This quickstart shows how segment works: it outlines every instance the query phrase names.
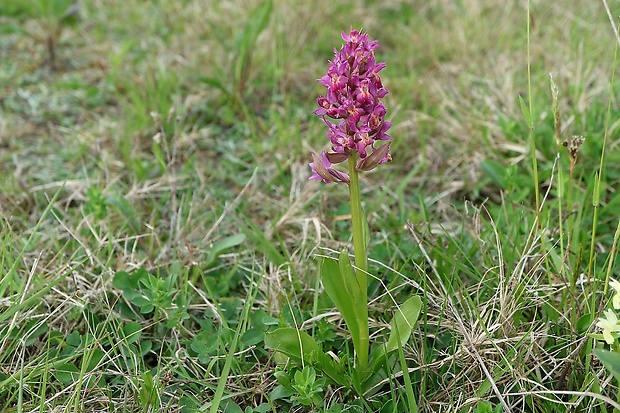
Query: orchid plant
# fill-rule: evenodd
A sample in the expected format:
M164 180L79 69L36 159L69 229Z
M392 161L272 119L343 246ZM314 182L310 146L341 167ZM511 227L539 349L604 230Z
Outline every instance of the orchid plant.
M326 94L317 99L318 108L314 112L327 126L326 134L331 144L331 150L322 152L320 156L313 152L310 166L312 173L309 179L326 183L339 183L347 185L349 190L354 261L352 266L347 248L343 250L337 259L324 258L319 267L323 287L340 312L348 328L355 353L355 369L352 377L345 377L342 366L320 348L319 344L305 332L289 328L280 328L269 334L265 341L268 347L277 350L303 366L309 363L319 368L335 382L345 386L353 385L360 395L366 393L378 382L377 375L385 366L388 354L400 348L408 341L421 309L421 299L415 295L396 309L388 340L371 351L368 316L368 262L367 253L370 236L360 194L359 174L363 171L371 171L380 165L391 161L390 144L392 139L388 133L392 123L385 120L387 110L382 100L388 93L378 73L387 65L376 61L374 52L379 48L378 41L369 39L368 33L352 29L349 33L342 32L343 47L334 50L334 59L330 61L327 74L317 80L327 89ZM348 172L340 171L333 166L347 162Z

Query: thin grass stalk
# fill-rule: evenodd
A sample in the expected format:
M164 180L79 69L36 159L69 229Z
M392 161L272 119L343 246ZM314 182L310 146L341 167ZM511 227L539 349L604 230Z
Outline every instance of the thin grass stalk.
M557 194L558 216L560 251L562 252L564 260L564 253L568 258L568 251L565 251L564 240L563 212L564 180L563 171L561 163L562 140L561 135L561 117L559 109L559 92L554 82L552 74L549 74L552 96L552 105L554 116L554 125L556 144L556 154L558 165L558 179Z
M572 233L572 226L568 224L568 233L566 237L567 244L564 243L565 233L565 229L563 219L564 177L564 172L561 161L562 146L561 127L561 116L559 108L559 92L551 74L549 74L552 96L552 106L554 117L554 125L556 144L556 156L558 168L557 202L558 214L559 238L561 258L561 275L567 279L569 284L569 291L566 298L570 301L570 308L575 308L575 298L576 280L572 271L565 271L565 262L567 262L570 256L569 248L571 244L570 237ZM568 183L569 199L572 200L573 169L571 164ZM570 206L568 207L569 217L572 221L572 201L570 201ZM571 325L575 325L576 312L572 313Z
M399 342L398 349L399 360L401 367L401 371L403 375L405 391L407 397L407 401L408 407L410 413L418 413L418 408L415 395L412 384L402 346L400 344L400 337L398 341ZM397 331L398 329L397 325L396 327ZM398 330L396 334L399 334Z
M608 291L611 274L615 260L615 255L617 246L617 242L620 237L620 221L618 221L617 228L615 232L612 246L608 260L608 264L607 268L605 281L603 295L606 295Z
M614 100L614 92L615 74L618 52L618 43L616 43L614 50L614 58L610 83L608 104L605 122L605 126L600 161L595 183L593 197L593 203L594 209L593 216L592 233L590 247L590 252L587 275L588 285L589 287L591 279L594 257L594 251L599 204L601 183L602 177L606 146L609 133L609 125L611 114L612 101Z
M531 18L530 1L528 0L527 5L527 65L528 100L528 106L530 122L529 129L529 141L531 153L535 187L535 199L537 223L538 229L541 229L540 200L540 195L538 171L536 152L536 144L534 136L532 101L531 72L531 63L530 22Z
M262 272L255 284L252 276L249 283L249 289L246 300L244 305L243 312L228 353L225 362L220 378L219 377L217 388L211 404L210 413L217 413L223 398L226 385L230 372L232 363L237 347L240 338L243 334L248 325L251 309L255 300L258 289L254 287L260 285L263 276ZM251 274L255 274L253 270Z

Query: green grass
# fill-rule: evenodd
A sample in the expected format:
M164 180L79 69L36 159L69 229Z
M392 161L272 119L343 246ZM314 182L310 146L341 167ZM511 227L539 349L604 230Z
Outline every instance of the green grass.
M607 277L619 277L613 247L620 214L617 81L613 79L617 43L602 3L531 1L528 27L527 2L442 1L412 6L407 2L299 1L264 3L260 1L83 0L78 21L62 24L51 65L46 40L59 16L43 15L20 0L3 0L0 13L0 411L254 412L315 411L406 411L416 404L419 412L521 412L612 412L619 387L591 351L607 345L587 335L609 300ZM341 45L340 30L365 28L381 45L376 57L388 65L381 75L390 93L384 100L392 126L394 161L362 176L361 194L371 230L369 281L371 345L386 341L396 304L419 294L424 307L410 340L387 362L383 380L363 399L351 387L335 385L319 368L295 365L265 347L264 334L279 327L299 327L339 358L343 371L352 372L353 349L342 319L316 279L318 256L334 256L351 242L347 188L308 182L310 151L328 147L323 123L312 114L333 48ZM562 143L575 135L586 137L574 161ZM620 14L620 5L610 2L612 16ZM555 100L550 85L550 72L558 92Z

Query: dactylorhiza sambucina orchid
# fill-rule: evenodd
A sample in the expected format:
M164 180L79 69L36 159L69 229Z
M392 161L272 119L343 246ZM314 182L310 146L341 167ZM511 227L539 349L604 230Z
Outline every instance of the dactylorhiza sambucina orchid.
M351 30L349 34L342 32L342 37L345 43L338 52L336 48L334 60L329 62L328 74L317 80L327 88L327 94L316 99L319 107L314 113L322 118L328 127L327 136L332 144L331 152L323 152L320 157L313 153L313 161L310 165L313 173L310 180L321 180L326 183L334 182L350 184L349 176L332 168L332 164L338 164L351 159L355 161L354 168L349 167L349 172L362 170L367 171L374 169L378 165L392 160L389 151L391 138L387 133L391 126L390 122L385 121L386 109L381 100L388 92L378 74L387 64L375 61L374 51L379 47L377 40L370 41L367 34L357 30ZM379 141L387 141L379 146Z
M335 59L330 62L327 74L317 80L327 88L327 93L317 99L319 108L313 113L320 116L327 127L327 135L331 143L331 150L320 154L312 153L312 180L347 184L350 196L351 220L354 266L351 261L348 248L344 248L337 258L322 257L318 267L323 288L340 313L349 330L355 354L355 366L353 370L345 368L346 364L336 363L331 356L321 350L321 346L308 333L284 326L265 335L266 346L286 355L295 362L302 365L310 361L340 386L352 388L362 397L384 377L390 354L405 345L411 335L422 308L422 302L419 296L412 296L399 306L392 319L388 340L371 350L370 345L368 299L368 267L367 250L371 237L362 206L358 173L362 171L369 171L392 159L389 153L391 137L387 133L391 126L390 122L385 121L386 109L381 100L388 92L383 85L379 73L386 65L375 61L374 51L378 49L378 41L370 41L367 34L352 29L348 34L343 32L342 37L345 43L340 50L335 50ZM332 166L347 161L348 173L339 171ZM411 398L413 405L416 398Z
M331 143L331 151L319 155L312 153L313 162L309 164L313 173L309 180L318 180L328 183L344 183L348 185L350 196L352 234L355 260L355 269L351 266L347 250L342 251L337 264L330 260L324 261L320 268L323 286L342 314L350 330L356 354L359 377L365 377L369 354L369 336L367 290L368 266L367 253L368 241L367 224L361 201L358 175L359 171L369 171L381 164L392 160L389 153L391 137L387 133L391 126L390 122L385 121L386 109L381 100L388 92L378 74L387 64L376 62L374 53L379 47L378 42L369 40L368 35L357 30L351 30L348 34L342 31L342 38L346 43L338 50L334 49L335 57L329 64L327 74L317 80L327 89L327 93L317 99L319 108L313 112L322 118L327 127L327 136ZM348 174L337 170L332 165L348 161Z

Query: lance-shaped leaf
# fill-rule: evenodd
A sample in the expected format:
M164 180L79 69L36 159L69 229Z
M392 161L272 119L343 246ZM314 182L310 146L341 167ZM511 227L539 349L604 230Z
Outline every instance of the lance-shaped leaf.
M361 365L365 366L367 360L369 339L366 294L361 289L350 262L346 248L341 252L338 263L330 259L324 259L321 265L321 277L325 290L340 312L351 334L355 350L358 355Z
M417 322L422 307L422 303L419 296L414 296L410 298L397 309L391 323L391 332L386 346L386 350L388 353L395 350L400 346L402 347L408 341L414 326Z
M410 298L397 309L391 322L391 333L386 344L376 348L371 355L372 359L371 365L369 371L375 373L380 370L385 362L387 355L400 347L404 346L408 340L421 312L422 304L420 297L414 296Z

